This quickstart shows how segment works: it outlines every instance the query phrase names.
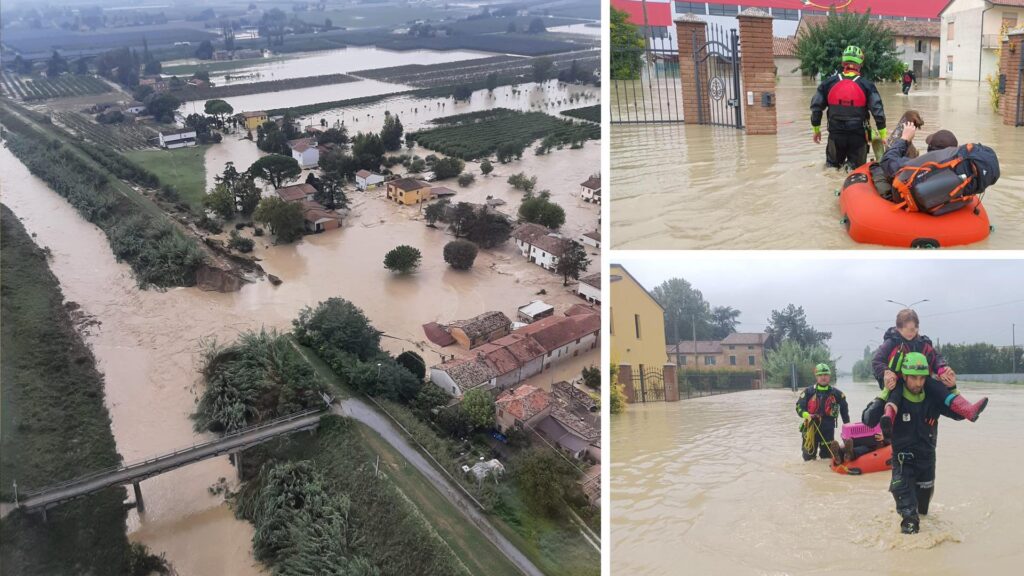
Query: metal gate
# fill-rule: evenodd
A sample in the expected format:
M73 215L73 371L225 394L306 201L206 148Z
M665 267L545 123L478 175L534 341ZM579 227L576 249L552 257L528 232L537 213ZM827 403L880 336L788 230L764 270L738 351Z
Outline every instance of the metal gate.
M678 50L648 48L611 48L611 123L636 124L683 122Z
M698 123L743 128L742 116L740 74L740 55L737 29L730 29L727 34L722 27L712 24L707 27L706 41L701 45L696 31L693 35L693 49L695 69L695 81L697 97Z
M649 367L641 365L639 370L633 374L634 402L644 402L665 401L665 384L663 370L659 367Z

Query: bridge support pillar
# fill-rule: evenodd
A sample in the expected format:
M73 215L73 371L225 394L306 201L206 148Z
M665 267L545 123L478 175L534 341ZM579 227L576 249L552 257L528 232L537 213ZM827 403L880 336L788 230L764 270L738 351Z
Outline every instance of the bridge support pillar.
M239 481L242 481L242 452L238 451L233 454L234 461Z
M136 508L139 513L143 513L145 511L145 507L140 484L138 481L132 482L136 504Z

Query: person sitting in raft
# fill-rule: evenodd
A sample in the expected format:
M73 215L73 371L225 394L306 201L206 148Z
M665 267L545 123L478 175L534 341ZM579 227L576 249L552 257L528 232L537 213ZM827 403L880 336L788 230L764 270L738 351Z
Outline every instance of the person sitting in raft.
M895 140L892 145L883 155L880 163L890 184L898 170L914 159L906 157L909 145L913 140L916 134L917 128L914 124L909 123L904 126L901 137ZM927 153L946 148L959 146L957 139L953 133L948 130L942 129L926 137Z
M831 370L828 364L820 363L815 368L816 383L802 391L796 403L796 412L804 420L801 431L806 432L809 427L814 427L814 442L802 447L802 454L804 461L812 460L817 456L823 459L830 458L829 445L834 439L834 430L837 424L836 416L841 416L844 423L850 423L847 400L844 393L830 385Z
M901 366L909 353L920 353L927 359L931 371L938 379L929 379L927 385L932 398L940 398L951 411L961 417L974 422L987 405L988 399L984 397L976 403L972 404L962 396L956 386L956 374L941 354L935 350L929 338L919 333L919 317L913 309L903 309L897 314L895 327L889 328L884 335L884 342L875 353L872 360L872 367L880 389L887 388L891 382L895 387L898 396L904 382L899 375ZM896 403L886 403L881 422L884 435L889 435L898 412Z
M837 465L846 462L850 462L864 455L877 450L891 443L881 432L873 435L861 437L855 437L845 441L841 438L840 440L830 442L831 453L834 455L834 461Z
M930 501L934 490L938 417L942 415L958 421L963 417L951 411L941 395L937 397L928 392L926 384L932 374L928 358L920 352L910 352L904 356L900 369L905 385L897 389L895 380L889 380L883 390L864 410L862 421L869 426L878 425L888 405L896 404L901 417L894 423L891 434L893 457L890 489L901 517L901 531L905 534L918 533L920 526L920 515L927 515Z

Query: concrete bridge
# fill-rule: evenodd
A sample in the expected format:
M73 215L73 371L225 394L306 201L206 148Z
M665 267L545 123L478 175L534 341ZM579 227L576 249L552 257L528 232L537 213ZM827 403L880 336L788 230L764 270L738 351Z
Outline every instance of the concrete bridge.
M18 495L16 507L28 512L42 511L68 501L114 486L133 484L136 507L143 512L144 506L140 484L142 480L188 465L225 454L235 454L237 466L240 451L282 435L317 428L322 416L329 414L327 407L293 414L258 425L242 429L218 439L128 465L93 473L25 494Z

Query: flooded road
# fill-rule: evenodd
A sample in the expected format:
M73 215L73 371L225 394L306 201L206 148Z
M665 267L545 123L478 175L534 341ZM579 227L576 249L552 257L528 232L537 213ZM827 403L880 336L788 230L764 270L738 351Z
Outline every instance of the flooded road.
M388 335L381 344L394 354L415 347L429 365L441 358L422 334L421 325L431 321L447 322L495 309L514 317L517 307L536 298L536 291L547 290L544 300L561 310L580 301L561 278L525 261L510 244L496 251L481 251L472 271L453 271L442 260L443 245L452 237L425 226L415 208L401 208L372 195L352 196L353 210L343 229L308 237L295 245L272 247L264 237L254 249L266 271L284 280L277 288L264 280L229 295L183 288L161 292L137 290L128 266L115 261L103 233L80 218L67 202L34 177L5 149L0 151L0 179L4 200L39 243L54 252L51 267L67 297L102 323L86 338L106 379L106 397L119 452L128 463L208 439L208 435L193 433L190 417L202 385L197 364L200 343L205 339L232 340L242 331L264 327L288 330L300 309L333 296L343 296L362 308L376 327ZM190 466L141 482L147 510L142 516L131 510L128 519L129 537L166 556L180 573L195 576L230 574L248 576L265 573L251 555L252 525L236 520L221 498L207 491L221 477L234 481L235 472L225 456ZM528 154L519 169L533 168L543 187L546 181L584 181L591 169L581 164L570 169L556 163L554 153L537 161ZM416 246L424 253L419 272L405 277L394 275L383 268L384 253L400 243ZM589 144L584 150L559 152L599 159L599 146ZM448 347L444 353L466 354ZM600 362L596 350L590 363Z
M672 124L637 126L613 125L611 145L612 195L612 247L623 249L811 249L822 248L861 249L878 247L854 243L843 229L836 190L840 187L845 174L823 168L825 145L812 143L808 107L817 83L799 78L780 78L777 88L778 135L749 137L734 128ZM1002 173L999 182L985 193L984 202L995 230L987 240L967 247L975 249L1013 249L1024 245L1024 130L1005 126L989 104L988 88L974 83L924 80L907 96L900 95L899 84L879 84L889 125L894 126L905 109L918 109L926 123L915 141L923 151L925 136L942 128L954 131L961 143L979 142L993 147L999 155Z
M937 465L936 492L920 535L899 535L899 522L888 487L889 472L849 477L831 472L824 461L803 462L800 457L799 421L793 410L796 394L787 390L752 391L667 403L633 405L612 420L611 522L613 571L631 574L668 574L683 566L693 573L744 575L883 574L898 576L915 574L958 575L976 573L981 565L990 574L1015 574L1024 558L1024 485L1020 481L1024 466L1014 455L1022 437L1017 416L1024 407L1024 386L960 383L969 399L989 395L990 405L977 424L942 419ZM840 383L848 398L853 422L878 390L874 383Z

